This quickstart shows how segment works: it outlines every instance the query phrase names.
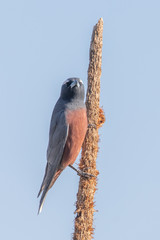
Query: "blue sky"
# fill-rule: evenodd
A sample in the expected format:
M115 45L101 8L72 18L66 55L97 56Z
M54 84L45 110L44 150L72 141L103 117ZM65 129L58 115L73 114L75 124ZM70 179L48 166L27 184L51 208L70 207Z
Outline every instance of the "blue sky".
M46 160L46 150L48 142L48 134L51 114L55 103L59 96L61 84L66 78L75 76L80 77L87 86L87 73L89 57L89 46L93 26L101 16L104 21L103 50L103 58L101 84L101 101L106 117L106 122L100 131L100 148L97 161L97 167L100 172L98 183L98 190L95 197L97 210L94 223L95 231L95 239L123 240L160 239L160 176L159 172L160 166L160 99L159 95L160 83L160 38L159 27L160 17L159 13L160 7L160 1L126 0L72 1L39 1L8 0L0 2L0 107L1 111L0 140L1 147L0 156L1 161L0 174L1 188L0 213L0 238L5 240L52 239L66 240L71 238L74 229L74 211L79 179L75 172L67 168L63 173L47 196L42 213L37 217L39 201L36 197L43 177ZM80 162L78 157L76 163Z

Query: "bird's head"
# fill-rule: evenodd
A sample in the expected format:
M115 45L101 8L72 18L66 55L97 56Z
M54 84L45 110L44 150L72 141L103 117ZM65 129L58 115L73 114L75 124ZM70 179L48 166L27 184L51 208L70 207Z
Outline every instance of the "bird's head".
M61 90L61 98L64 100L70 101L75 99L76 100L83 100L84 102L84 93L85 95L84 86L82 80L78 78L70 78L66 80L63 84Z

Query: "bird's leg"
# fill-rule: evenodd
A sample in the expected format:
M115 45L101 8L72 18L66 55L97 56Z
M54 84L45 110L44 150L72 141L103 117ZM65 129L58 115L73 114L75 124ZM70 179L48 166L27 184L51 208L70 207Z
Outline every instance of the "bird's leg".
M88 128L91 127L95 128L96 130L97 128L96 124L88 124Z
M78 175L86 178L93 177L97 177L95 175L84 172L75 168L71 165L69 165L69 167L76 171Z

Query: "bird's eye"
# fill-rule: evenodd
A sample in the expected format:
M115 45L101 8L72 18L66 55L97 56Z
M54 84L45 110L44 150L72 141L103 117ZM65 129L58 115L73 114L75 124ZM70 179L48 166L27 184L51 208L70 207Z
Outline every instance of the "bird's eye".
M68 88L71 84L71 81L67 81L66 84Z
M68 79L62 83L64 84L62 85L66 85L68 88L70 86L71 82L72 81Z

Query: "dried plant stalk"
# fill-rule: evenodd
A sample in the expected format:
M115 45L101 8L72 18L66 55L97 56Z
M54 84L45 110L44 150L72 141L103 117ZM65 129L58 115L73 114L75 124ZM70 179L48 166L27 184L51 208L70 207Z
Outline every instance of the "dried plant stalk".
M99 106L100 96L100 79L101 73L102 51L102 44L103 22L102 17L95 26L94 25L92 36L90 48L90 59L88 71L88 86L86 98L86 102L88 122L89 126L86 135L82 148L82 153L80 162L79 167L81 170L94 175L97 176L99 173L96 167L96 161L98 149L98 140L99 142L98 128L104 123L105 119L103 111ZM77 195L75 225L75 231L73 237L74 240L92 240L94 231L93 225L94 203L94 194L96 190L97 179L96 177L88 178L80 177L79 188Z

